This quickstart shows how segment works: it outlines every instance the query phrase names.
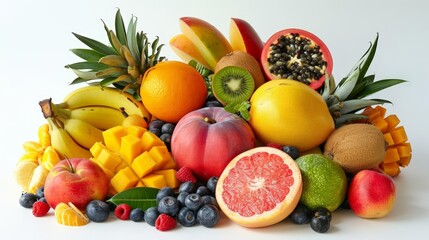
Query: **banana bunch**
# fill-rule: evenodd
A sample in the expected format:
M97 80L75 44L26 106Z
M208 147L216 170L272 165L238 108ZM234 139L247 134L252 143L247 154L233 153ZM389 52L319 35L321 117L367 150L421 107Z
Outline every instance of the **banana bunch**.
M140 101L135 100L131 94L113 88L96 86L86 86L77 89L68 94L61 103L55 104L50 98L39 102L43 113L49 124L52 147L64 158L69 158L78 157L89 158L92 156L89 150L95 142L103 142L103 138L102 131L122 124L127 115L136 115L140 116L148 122L150 119L150 114Z
M60 161L60 157L51 145L51 138L48 124L42 124L38 130L38 141L28 141L23 143L24 154L22 155L17 164L15 170L15 178L17 182L22 188L24 192L36 193L37 189L44 185L47 175L56 163Z

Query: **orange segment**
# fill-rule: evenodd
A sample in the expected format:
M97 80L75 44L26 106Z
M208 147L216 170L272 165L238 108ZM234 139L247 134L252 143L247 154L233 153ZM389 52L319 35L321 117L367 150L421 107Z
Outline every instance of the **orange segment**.
M56 206L55 211L55 216L57 220L58 223L63 225L70 226L83 226L89 223L89 220L87 216L70 202L68 205L65 203L60 203Z

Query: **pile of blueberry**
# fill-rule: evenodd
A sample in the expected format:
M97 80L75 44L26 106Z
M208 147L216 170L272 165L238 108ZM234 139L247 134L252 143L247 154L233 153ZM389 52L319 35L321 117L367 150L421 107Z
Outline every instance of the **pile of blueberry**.
M145 213L144 218L147 223L155 227L156 220L160 214L165 214L174 218L184 227L190 227L199 224L209 228L213 227L219 222L220 216L220 210L214 195L218 177L211 177L205 185L189 181L184 182L179 186L178 193L175 193L172 188L167 187L161 188L156 197L157 207L150 207Z
M175 124L162 121L163 120L157 120L157 119L151 121L148 126L148 130L153 133L161 139L166 145L169 150L170 150L171 137L173 133L175 126Z
M313 211L304 205L299 204L290 215L289 218L294 224L307 224L309 223L311 228L316 232L320 233L324 233L328 231L330 227L330 223L332 219L332 215L330 211L324 207L320 207L313 210Z

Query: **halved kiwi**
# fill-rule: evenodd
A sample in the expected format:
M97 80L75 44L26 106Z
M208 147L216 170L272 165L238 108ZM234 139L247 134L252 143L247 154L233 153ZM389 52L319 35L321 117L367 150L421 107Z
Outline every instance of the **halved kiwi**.
M225 106L230 103L238 103L249 100L254 90L255 86L254 80L252 76L248 71L243 68L235 66L228 66L221 69L216 73L212 79L212 91L215 97Z

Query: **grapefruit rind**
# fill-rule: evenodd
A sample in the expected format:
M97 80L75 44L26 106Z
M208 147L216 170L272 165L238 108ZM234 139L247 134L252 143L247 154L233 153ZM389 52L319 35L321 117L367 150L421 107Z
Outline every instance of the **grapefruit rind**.
M237 155L227 166L222 173L218 180L216 191L216 198L223 213L232 221L242 226L251 228L264 227L278 223L287 217L294 210L298 203L302 192L302 180L301 173L298 166L290 156L281 150L269 147L256 147ZM286 190L285 196L273 207L262 212L247 216L242 215L228 203L228 197L232 197L237 204L238 201L240 205L245 208L246 204L245 200L249 200L252 195L249 191L255 191L255 187L254 183L255 177L264 179L264 182L270 182L271 178L282 179L289 179L289 187ZM267 153L266 157L258 159L260 166L252 165L249 170L257 174L252 177L242 172L237 173L239 165L257 155L260 156L260 153ZM247 182L247 185L239 185L243 189L239 194L233 191L227 192L228 185L228 176L235 174L242 179L235 179L241 182ZM273 156L278 159L281 159L288 169L288 171L278 171L274 169L267 174L267 169L263 170L263 166L271 165ZM270 201L262 198L257 201L248 202L248 207L254 209L263 208L259 205L265 204ZM271 181L271 187L284 185L284 182L279 182L276 186L275 181ZM267 187L262 189L264 191L271 191L266 196L273 196L272 191ZM280 174L275 177L269 174L273 172ZM290 179L294 179L291 183Z

